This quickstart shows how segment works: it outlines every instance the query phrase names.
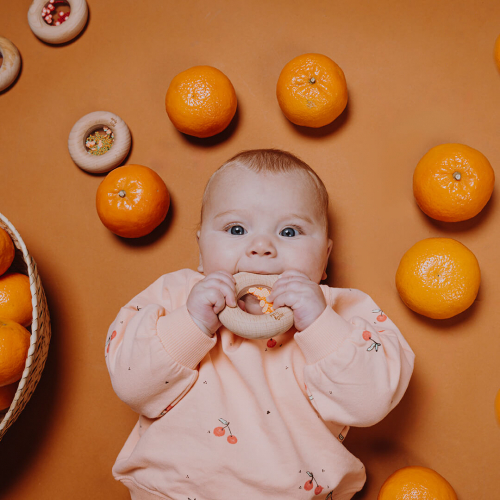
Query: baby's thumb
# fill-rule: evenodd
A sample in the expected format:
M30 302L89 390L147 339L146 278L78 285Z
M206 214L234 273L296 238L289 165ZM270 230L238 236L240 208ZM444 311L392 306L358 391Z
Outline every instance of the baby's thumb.
M213 306L213 309L214 313L218 315L226 306L226 300L223 294L219 293L215 303Z

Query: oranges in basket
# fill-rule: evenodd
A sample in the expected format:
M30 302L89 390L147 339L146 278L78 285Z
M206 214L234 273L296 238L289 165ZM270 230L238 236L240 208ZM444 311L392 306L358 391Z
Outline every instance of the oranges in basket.
M377 500L458 500L454 490L447 480L435 471L429 468L418 466L409 466L398 470L388 477L380 489Z
M327 125L337 118L346 107L348 99L346 80L342 69L330 58L321 54L310 53L299 56L293 59L284 66L278 79L276 92L279 105L285 116L295 125L317 128Z
M195 66L184 71L175 76L171 82L167 91L165 101L166 111L173 124L180 132L200 138L205 138L213 136L221 132L228 126L235 114L237 107L237 100L234 88L228 77L218 69L210 66Z
M119 236L127 238L136 238L148 234L164 220L168 211L170 203L170 197L165 183L157 173L148 167L134 164L129 164L115 169L109 173L99 185L96 196L96 206L99 218L108 229Z
M10 406L13 400L18 387L18 382L16 382L11 384L3 386L0 386L0 412L4 410Z
M479 213L489 200L493 191L495 176L492 166L484 155L474 148L461 144L441 144L428 151L418 163L413 176L413 192L418 205L427 216L441 221L456 222L470 219Z
M477 295L480 283L480 270L478 262L474 254L463 244L453 239L435 237L422 240L411 247L403 256L399 264L396 274L396 287L401 298L406 305L415 312L434 319L444 319L452 317L466 310L474 301Z
M14 259L15 253L14 245L9 235L4 229L0 228L0 268L2 272L0 278L0 411L10 406L17 389L17 383L22 376L25 366L30 344L30 332L24 327L30 325L32 320L32 309L30 285L28 276L15 272L8 271Z
M30 343L30 334L26 328L13 321L5 319L0 319L0 386L8 385L18 381L21 377L24 369L26 358Z
M30 325L32 320L32 308L30 286L29 278L23 274L12 272L8 272L0 277L0 318L8 318L26 327Z
M0 228L0 275L4 274L8 269L12 263L14 259L15 253L15 248L12 240L9 235L4 229Z

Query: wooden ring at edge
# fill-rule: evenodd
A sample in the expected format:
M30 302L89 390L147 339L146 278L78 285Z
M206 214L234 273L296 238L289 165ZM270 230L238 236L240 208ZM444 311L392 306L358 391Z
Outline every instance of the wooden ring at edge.
M31 29L38 38L48 43L55 44L63 43L71 40L77 36L83 29L87 21L88 15L88 8L86 0L66 0L70 6L70 14L66 21L57 26L48 25L44 20L42 16L42 10L48 0L33 0L28 12L28 22Z
M111 112L101 111L95 111L84 116L77 121L71 130L68 140L68 147L71 157L75 163L82 169L92 173L99 173L108 172L121 163L127 155L130 149L131 139L130 132L125 122L119 117ZM89 154L86 148L85 142L88 136L95 130L101 128L105 126L112 130L114 137L113 144L109 151L99 156Z
M231 307L227 306L219 313L219 319L224 326L234 333L242 337L252 339L260 339L271 338L287 331L292 327L294 322L293 311L288 307L280 307L270 314L256 315L251 314L244 311L238 307ZM237 300L247 293L250 287L259 286L271 288L280 275L264 275L242 272L234 275L236 283L236 296Z
M2 54L3 60L2 64L0 67L0 91L1 91L8 87L13 83L20 71L21 59L18 49L11 41L6 38L0 36L0 53Z

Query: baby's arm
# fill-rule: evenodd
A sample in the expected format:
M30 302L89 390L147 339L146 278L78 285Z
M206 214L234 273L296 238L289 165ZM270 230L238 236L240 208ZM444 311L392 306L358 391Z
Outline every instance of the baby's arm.
M198 377L197 365L216 343L216 337L211 338L201 331L190 316L185 305L187 294L197 275L189 270L182 270L163 276L123 307L109 329L106 343L105 356L113 387L118 396L135 411L150 418L159 417L187 393Z
M305 356L304 378L311 402L323 419L341 424L363 427L373 425L382 419L398 404L407 388L413 369L415 355L399 330L389 318L383 314L371 298L362 291L354 289L344 289L336 303L333 289L329 289L332 299L333 307L328 306L315 322L304 330L295 334L295 339Z

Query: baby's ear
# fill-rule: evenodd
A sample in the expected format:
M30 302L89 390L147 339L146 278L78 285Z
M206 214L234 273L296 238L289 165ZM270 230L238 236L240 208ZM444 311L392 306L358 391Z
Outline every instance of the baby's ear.
M203 266L202 262L201 251L199 253L199 264L198 269L197 267L198 272L203 273ZM200 231L199 229L196 234L196 239L199 246Z
M328 265L328 260L333 246L333 242L330 238L328 241L327 253L326 264L326 266L322 276L321 280L323 280L327 279L326 269Z
M332 239L328 239L327 256L327 260L329 257L333 246L333 242Z

